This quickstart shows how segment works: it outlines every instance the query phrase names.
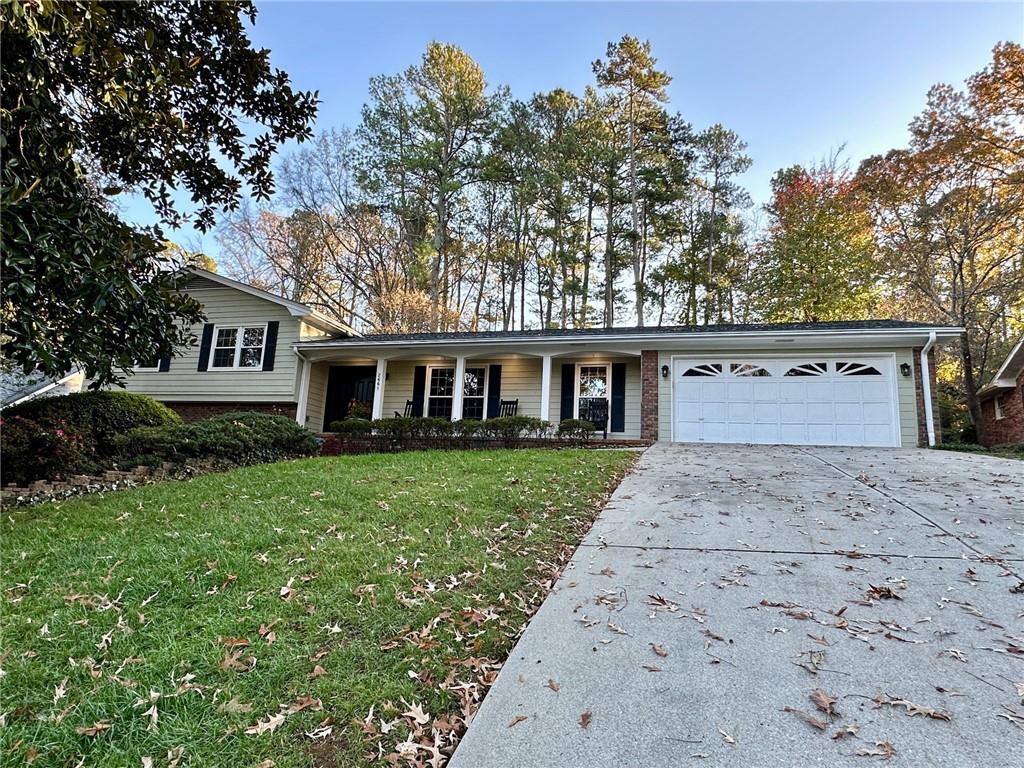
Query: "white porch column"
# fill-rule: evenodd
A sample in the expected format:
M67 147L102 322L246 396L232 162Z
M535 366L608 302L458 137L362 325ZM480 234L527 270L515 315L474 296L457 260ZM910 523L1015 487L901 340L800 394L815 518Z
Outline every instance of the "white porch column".
M452 404L452 412L451 421L461 420L463 411L463 400L465 384L465 378L466 356L457 356L454 377L454 382Z
M387 359L377 359L374 392L372 407L372 420L382 419L384 390L387 371Z
M551 381L552 357L549 353L542 356L542 374L540 406L540 419L546 421L550 421L550 403Z
M295 419L299 426L305 427L306 416L308 403L309 386L312 363L299 355L298 358L298 363L300 367L300 373L298 399Z

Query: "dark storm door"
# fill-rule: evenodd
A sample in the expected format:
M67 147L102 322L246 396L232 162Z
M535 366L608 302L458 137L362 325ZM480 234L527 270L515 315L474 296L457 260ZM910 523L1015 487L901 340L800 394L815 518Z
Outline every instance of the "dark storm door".
M332 422L344 419L349 415L350 403L354 400L372 402L376 369L372 366L332 366L329 371L324 417L323 430L328 430Z

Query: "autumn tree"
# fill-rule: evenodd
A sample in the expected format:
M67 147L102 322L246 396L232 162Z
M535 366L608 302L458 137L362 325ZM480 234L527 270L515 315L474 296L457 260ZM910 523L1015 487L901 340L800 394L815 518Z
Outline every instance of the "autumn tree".
M1024 322L1024 189L1024 131L1004 129L1003 114L1019 107L1022 52L1019 45L998 45L992 66L970 80L965 94L942 84L931 89L925 111L912 123L910 147L864 161L859 171L859 181L867 193L889 274L893 303L913 306L921 318L965 327L958 354L967 406L982 441L984 425L976 392L993 370L992 349L1007 327Z
M749 282L750 304L762 319L777 322L811 322L870 317L876 303L879 271L873 234L873 223L865 205L859 199L851 175L833 158L811 168L796 166L778 171L772 179L772 202L765 207L768 215L767 233L756 249L756 259Z
M23 369L57 377L80 365L96 386L113 383L139 360L170 356L191 338L190 325L201 318L200 305L179 292L186 266L167 257L161 231L125 223L111 204L112 197L128 189L150 200L164 225L175 226L184 220L171 191L184 190L194 203L194 225L209 229L217 212L235 207L246 184L257 198L267 198L274 189L270 161L281 142L306 138L316 111L316 93L294 91L285 73L270 66L269 51L252 49L246 27L256 21L256 5L245 0L218 3L32 2L13 0L2 4L2 129L4 153L0 198L2 209L2 332L4 357Z

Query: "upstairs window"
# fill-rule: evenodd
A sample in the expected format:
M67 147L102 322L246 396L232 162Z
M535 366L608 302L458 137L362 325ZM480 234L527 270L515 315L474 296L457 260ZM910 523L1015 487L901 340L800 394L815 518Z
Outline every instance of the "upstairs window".
M262 365L267 326L260 326L218 327L216 331L210 367L214 369L260 369Z

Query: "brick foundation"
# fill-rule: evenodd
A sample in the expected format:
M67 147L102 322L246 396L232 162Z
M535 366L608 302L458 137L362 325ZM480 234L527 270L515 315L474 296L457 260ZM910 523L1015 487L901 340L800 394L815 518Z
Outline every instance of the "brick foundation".
M987 398L981 405L985 436L985 445L991 447L1011 445L1024 443L1024 370L1016 378L1016 388L1000 394L1003 415L1003 419L995 419L995 397Z
M658 351L644 350L641 354L641 439L653 441L658 440L658 414L659 380Z
M242 402L226 403L222 402L170 401L164 401L165 405L175 411L186 422L191 422L235 411L252 411L277 415L283 415L294 419L296 412L296 403L292 402Z
M922 374L920 364L921 347L912 350L915 385L915 394L919 445L928 446L927 420L924 404ZM935 348L928 352L929 374L934 431L936 444L941 443L941 427L938 403L938 393L936 379L936 369Z

